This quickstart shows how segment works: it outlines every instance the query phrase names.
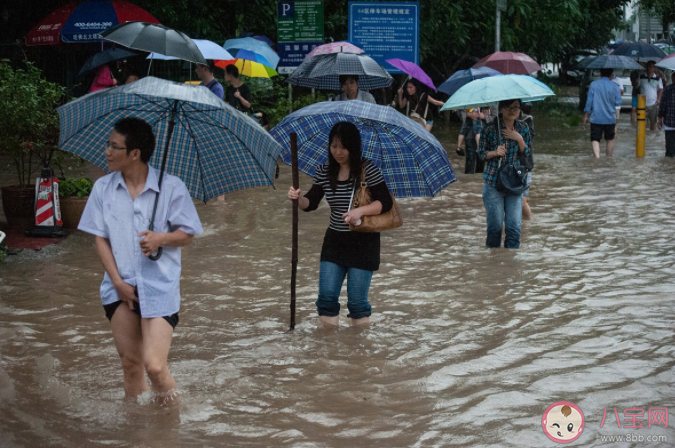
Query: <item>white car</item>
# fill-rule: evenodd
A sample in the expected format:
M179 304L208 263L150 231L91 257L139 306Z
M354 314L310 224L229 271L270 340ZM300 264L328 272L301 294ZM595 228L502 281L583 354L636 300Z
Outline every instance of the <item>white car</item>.
M621 80L623 86L622 103L622 109L628 108L632 108L632 86L631 82L630 77L620 77L616 79Z
M622 102L621 109L628 109L632 108L632 86L629 75L630 75L630 71L624 71L619 70L614 74L621 80L623 87ZM580 85L579 93L580 105L580 109L583 110L585 106L589 86L591 82L600 78L599 70L587 70L583 79Z

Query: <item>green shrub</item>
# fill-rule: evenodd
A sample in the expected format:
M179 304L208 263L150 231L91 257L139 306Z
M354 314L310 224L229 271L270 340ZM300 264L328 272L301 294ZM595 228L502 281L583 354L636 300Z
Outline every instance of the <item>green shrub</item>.
M93 187L93 181L88 178L82 178L76 179L70 178L59 180L59 197L63 198L76 196L80 198L86 197L90 195Z
M285 77L278 76L271 79L262 79L246 78L246 81L251 89L253 100L253 106L256 112L263 112L268 124L272 127L282 120L287 115L291 109L291 105L288 96L289 89L288 85L285 81ZM321 92L317 92L313 95L311 94L302 94L293 97L292 110L294 111L315 103L327 100L327 96ZM299 89L294 89L295 95Z
M0 60L0 151L8 155L12 162L17 175L19 186L31 185L33 175L43 166L49 164L53 153L57 147L59 132L59 118L55 109L64 98L64 88L43 78L40 70L31 63L27 63L25 69L12 67L8 60Z

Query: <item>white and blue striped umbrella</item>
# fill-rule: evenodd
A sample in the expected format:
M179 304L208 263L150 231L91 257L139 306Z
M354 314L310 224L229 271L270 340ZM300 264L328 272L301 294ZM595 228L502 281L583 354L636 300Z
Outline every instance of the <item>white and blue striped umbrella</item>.
M204 87L177 83L152 77L147 77L133 83L92 93L68 103L58 109L60 120L59 148L80 156L107 171L104 147L116 121L125 117L142 118L152 125L157 139L156 149L150 161L151 165L159 168L166 152L166 171L181 178L193 197L204 201L222 194L241 189L273 184L277 158L281 149L277 142L251 118L234 109ZM174 131L169 135L172 111L176 111Z
M349 101L334 101L317 103L294 112L283 120L269 132L283 147L281 157L286 164L291 164L290 145L290 132L297 133L298 154L298 169L312 177L318 166L326 164L328 160L329 144L328 139L331 129L337 122L346 121L354 123L361 132L363 157L372 160L382 171L388 187L396 197L432 197L456 179L446 151L438 140L422 126L390 107L377 105L356 100Z

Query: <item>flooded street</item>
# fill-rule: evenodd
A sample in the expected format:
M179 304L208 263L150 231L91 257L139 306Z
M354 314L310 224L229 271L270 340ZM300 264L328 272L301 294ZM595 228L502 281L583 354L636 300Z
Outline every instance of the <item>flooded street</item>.
M400 200L405 225L382 234L382 266L373 278L370 296L373 314L370 328L350 328L345 313L338 331L317 329L316 301L320 247L330 214L325 201L315 213L300 213L297 327L288 333L291 265L291 206L285 195L291 182L290 167L282 165L276 191L268 187L227 194L225 204L196 205L206 232L183 252L182 308L168 363L180 389L180 404L171 408L156 406L145 394L137 401L124 401L120 363L99 298L103 270L89 235L78 233L39 252L25 251L0 263L0 447L367 447L555 447L542 430L542 414L551 403L568 400L582 409L586 421L582 434L570 447L675 446L675 394L675 223L674 214L675 160L664 158L664 134L647 133L647 157L635 158L635 131L626 112L622 115L614 158L593 158L587 129L566 127L536 111L535 168L530 198L532 221L524 221L520 250L485 249L485 215L481 198L482 175L463 175L464 159L454 154L458 123L434 131L450 154L458 180L434 198ZM648 423L648 409L667 408L671 423ZM642 429L630 429L626 409L642 409ZM609 442L602 437L633 434L658 441ZM307 191L312 179L301 174L301 188Z

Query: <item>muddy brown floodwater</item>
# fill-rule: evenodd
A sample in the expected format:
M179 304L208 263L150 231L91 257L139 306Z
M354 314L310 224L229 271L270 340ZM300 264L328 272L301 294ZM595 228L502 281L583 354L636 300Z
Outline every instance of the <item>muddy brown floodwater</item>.
M124 401L120 365L97 292L103 272L89 235L78 233L39 252L22 252L0 264L0 447L208 447L225 446L273 447L555 447L542 430L542 414L555 401L571 401L583 411L586 427L571 447L674 446L675 376L674 318L675 266L675 160L664 158L664 134L648 133L646 158L634 157L635 131L623 114L615 157L593 160L587 130L561 126L555 118L540 118L535 111L537 136L534 142L536 164L531 194L532 220L524 223L521 249L485 249L485 217L481 199L481 176L463 175L463 161L454 154L458 125L436 131L450 155L459 180L433 199L400 199L405 226L382 234L382 265L372 284L373 324L367 329L349 328L346 317L338 331L317 330L314 304L318 279L318 256L329 213L325 204L316 212L300 215L297 328L289 334L291 208L286 196L291 169L283 164L276 189L261 188L229 194L224 204L197 205L206 232L183 252L182 307L169 362L180 389L180 404L172 408L155 406L147 395L133 401ZM666 408L671 423L653 417L658 407ZM623 442L609 442L607 437L629 437ZM302 174L301 183L306 189L312 181Z

